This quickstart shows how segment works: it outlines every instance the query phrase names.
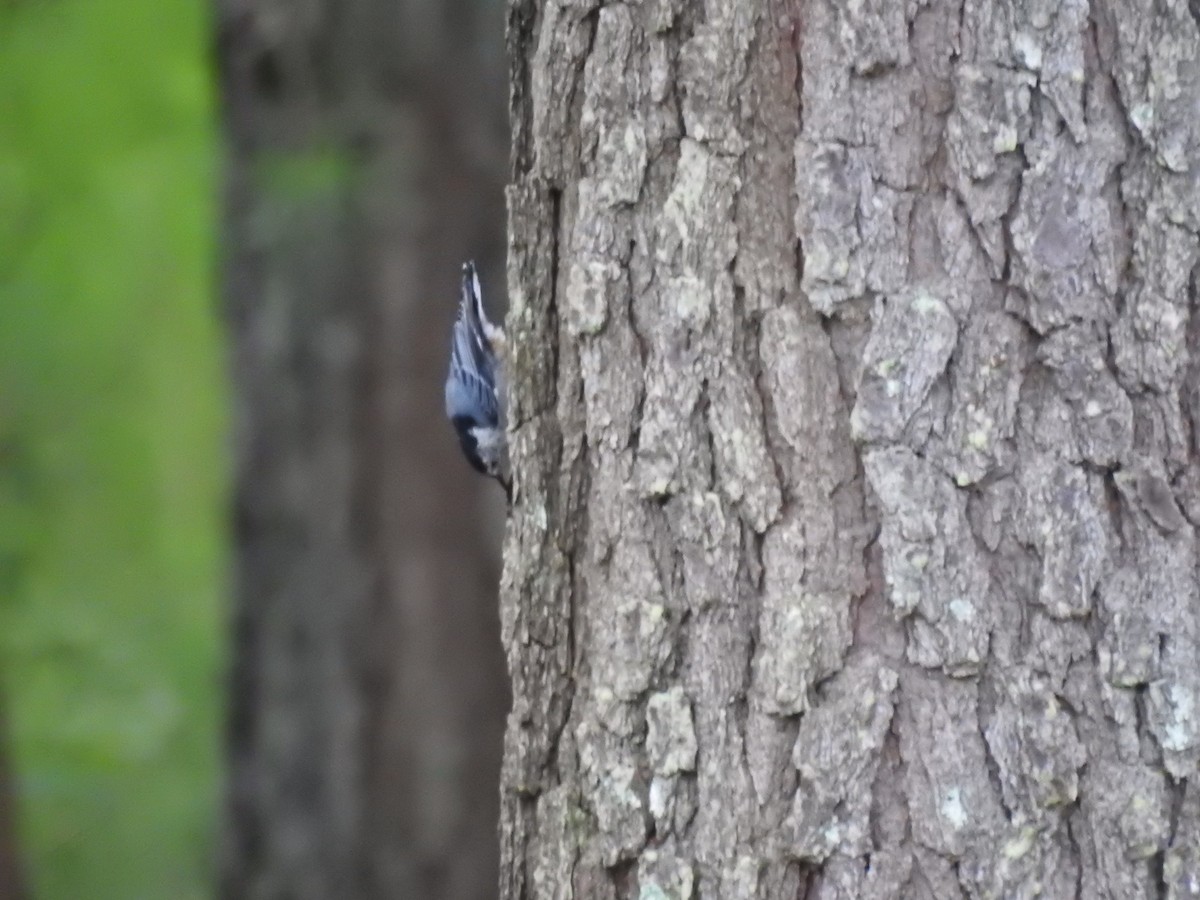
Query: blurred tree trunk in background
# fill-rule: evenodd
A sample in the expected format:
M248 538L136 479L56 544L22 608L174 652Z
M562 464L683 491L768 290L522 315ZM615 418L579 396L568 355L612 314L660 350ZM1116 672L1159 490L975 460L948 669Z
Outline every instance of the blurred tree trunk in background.
M1195 292L1200 244L1200 34L1186 4L1009 2L851 3L703 0L600 5L510 2L514 134L509 263L515 501L507 537L501 611L514 695L503 770L503 897L513 900L1036 897L1134 898L1195 896L1200 879L1200 606L1196 531L1200 523L1200 321Z
M16 807L17 798L15 781L13 776L7 726L7 718L2 696L0 696L0 899L5 900L20 900L25 896L20 847L16 831L17 812Z
M219 0L218 47L229 155L224 264L225 301L233 342L236 407L236 570L227 812L221 894L249 898L494 898L499 752L507 693L496 610L499 492L468 469L442 416L442 388L461 260L477 255L494 298L502 299L502 184L507 153L501 8L490 2L355 0L283 7L265 0Z

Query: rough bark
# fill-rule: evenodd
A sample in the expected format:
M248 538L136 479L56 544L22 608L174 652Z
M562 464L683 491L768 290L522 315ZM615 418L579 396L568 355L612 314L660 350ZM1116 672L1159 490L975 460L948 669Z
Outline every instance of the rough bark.
M775 2L771 0L659 0L636 4L510 0L509 32L514 140L509 205L515 505L508 532L501 615L514 696L506 737L502 807L503 898L1186 897L1200 885L1200 802L1193 782L1200 754L1200 615L1195 533L1200 520L1200 315L1196 314L1200 215L1200 28L1184 2Z
M442 386L462 260L476 255L492 282L499 280L505 143L501 8L485 3L319 2L287 9L267 0L222 0L218 49L230 155L224 268L226 306L235 346L236 560L228 789L222 895L251 898L487 898L496 896L498 783L506 687L496 602L499 499L464 463L442 412Z

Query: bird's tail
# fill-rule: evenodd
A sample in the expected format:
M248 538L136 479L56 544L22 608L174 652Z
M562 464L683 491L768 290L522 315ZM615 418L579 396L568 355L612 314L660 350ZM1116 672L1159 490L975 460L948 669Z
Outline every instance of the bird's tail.
M504 334L503 329L493 324L488 318L484 307L481 287L477 271L473 260L463 263L460 308L460 317L466 321L473 334L478 334L491 353L501 353L504 345Z
M460 315L473 333L482 336L486 336L489 324L483 306L481 287L475 265L473 261L466 261L462 267L462 276L460 306Z

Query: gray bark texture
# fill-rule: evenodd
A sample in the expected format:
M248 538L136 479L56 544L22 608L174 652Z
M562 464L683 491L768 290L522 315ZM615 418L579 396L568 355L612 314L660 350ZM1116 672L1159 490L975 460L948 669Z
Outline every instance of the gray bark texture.
M516 497L507 538L501 616L514 696L506 737L502 805L502 896L508 900L1047 897L1092 900L1200 896L1200 602L1196 539L1200 516L1200 313L1200 28L1184 0L854 2L509 0L513 158L508 200L512 434Z
M490 283L500 281L505 157L503 12L498 3L371 0L318 0L297 6L266 0L219 0L218 45L229 152L224 262L225 302L232 335L236 423L235 554L228 802L223 845L221 895L258 900L487 900L496 897L498 784L507 693L496 600L501 494L469 469L444 418L442 392L462 260L476 255Z

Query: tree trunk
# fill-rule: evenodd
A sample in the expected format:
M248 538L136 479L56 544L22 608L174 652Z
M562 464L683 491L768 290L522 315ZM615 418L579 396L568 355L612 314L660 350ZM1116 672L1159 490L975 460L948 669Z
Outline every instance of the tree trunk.
M236 405L236 567L229 790L221 893L230 898L434 898L480 900L496 897L498 781L506 692L496 599L499 496L464 463L441 407L461 261L475 254L498 282L504 149L501 9L488 3L319 2L288 11L263 0L225 1L220 8L219 50L230 151L224 292L233 335Z
M1183 2L845 4L675 0L630 4L510 2L513 155L509 203L515 502L507 540L501 616L514 692L502 779L503 898L1196 897L1200 878L1200 598L1195 547L1200 514L1200 316L1195 314L1200 204L1200 31Z

